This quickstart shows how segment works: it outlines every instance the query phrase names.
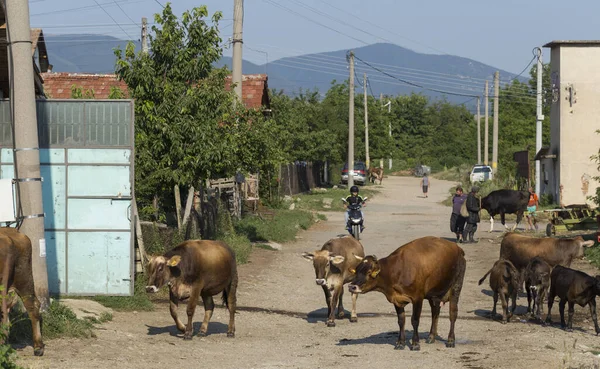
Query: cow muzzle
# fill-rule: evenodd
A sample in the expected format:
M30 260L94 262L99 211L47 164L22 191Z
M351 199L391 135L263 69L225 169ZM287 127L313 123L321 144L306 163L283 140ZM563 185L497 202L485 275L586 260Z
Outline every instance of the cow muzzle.
M326 284L326 280L324 279L316 279L315 282L316 280L316 284L320 286L324 286Z
M158 288L156 286L152 285L153 286L146 286L146 292L149 293L156 293L158 292Z
M349 292L354 293L361 293L361 290L359 286L352 284L351 283L348 287Z

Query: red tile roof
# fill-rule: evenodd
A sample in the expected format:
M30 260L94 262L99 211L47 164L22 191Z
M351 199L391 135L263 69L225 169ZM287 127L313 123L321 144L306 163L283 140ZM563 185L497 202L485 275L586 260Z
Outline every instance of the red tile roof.
M119 87L125 94L127 91L127 86L124 81L119 81L114 74L83 74L62 72L60 73L41 73L44 83L44 90L52 99L67 99L71 98L71 88L74 84L85 91L90 89L94 91L94 95L96 99L107 99L112 86ZM268 109L270 105L268 94L268 78L266 74L258 74L254 75L244 75L242 83L242 98L247 108L259 108L263 107ZM230 89L231 83L231 76L228 76L226 82L226 88Z
M127 96L127 86L124 81L119 81L114 74L82 74L61 72L63 73L42 73L41 75L44 81L44 91L51 99L71 99L71 87L74 85L82 89L85 94L85 90L93 90L95 99L108 99L110 92L112 86L120 88Z

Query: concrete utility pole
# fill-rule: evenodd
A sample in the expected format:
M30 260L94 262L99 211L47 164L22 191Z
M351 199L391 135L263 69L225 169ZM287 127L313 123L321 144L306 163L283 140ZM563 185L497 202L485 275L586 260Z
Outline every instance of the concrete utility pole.
M348 186L350 187L354 185L353 177L354 167L354 54L351 50L349 53L348 59L350 64L349 69L349 125L348 148L348 155L347 159L348 169Z
M495 176L497 174L498 160L498 132L499 96L499 72L497 71L494 75L494 108L493 135L493 139L492 168Z
M478 95L477 100L477 163L481 165L481 133L480 120L481 116L480 109L480 98Z
M234 0L234 12L233 35L232 44L233 42L232 69L232 84L235 84L234 91L240 102L242 101L242 54L243 38L242 40L243 32L243 0Z
M20 189L19 199L22 209L22 223L20 231L30 238L32 245L32 267L36 295L40 302L42 311L46 311L49 305L48 280L46 262L46 246L44 236L44 217L40 168L39 147L36 113L33 65L31 50L32 46L28 2L20 0L6 0L6 15L8 48L11 61L9 71L12 87L12 94L10 98L14 105L13 120L15 135L15 150L14 154L17 174L17 184Z
M484 135L484 164L488 166L489 160L488 161L489 154L489 93L488 95L489 88L488 81L486 81L485 84L484 96L485 102L485 120Z
M536 124L536 154L541 150L542 146L542 123L544 119L542 108L542 76L543 72L542 57L542 49L538 47L537 50L537 54L538 58L537 63L537 101ZM536 159L535 164L535 191L539 196L541 188L541 178L540 161Z
M390 140L392 139L392 135L391 116L389 120L388 119L389 127L389 134ZM389 101L385 104L381 106L384 107L388 106L388 114L391 114L391 101ZM392 156L390 151L389 166L389 170L393 169L392 168ZM381 92L380 96L380 100L382 103L383 99L383 95ZM383 170L383 161L381 161L380 166Z
M148 53L147 34L147 19L146 17L142 17L142 21L141 38L141 42L142 52L146 54Z
M367 168L370 168L369 144L368 119L368 109L367 86L367 76L365 72L364 74L363 83L364 97L364 101L365 123L365 134L366 156L366 164Z

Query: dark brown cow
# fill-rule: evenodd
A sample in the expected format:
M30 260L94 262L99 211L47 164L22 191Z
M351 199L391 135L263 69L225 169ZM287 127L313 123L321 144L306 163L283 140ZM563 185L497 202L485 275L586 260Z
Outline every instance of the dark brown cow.
M3 300L2 308L3 322L7 322L10 309L17 300L6 295L7 291L14 290L21 299L26 309L32 324L34 356L42 356L44 353L44 345L42 341L41 330L41 316L39 311L40 305L39 301L35 295L34 283L32 271L32 247L30 239L25 235L13 228L0 228L0 264L3 290L2 294Z
M535 257L530 262L526 268L524 275L528 301L528 313L533 313L538 320L541 320L542 307L542 303L550 285L550 277L552 268L549 264L539 257ZM531 302L533 299L533 309L531 306Z
M455 347L455 336L454 331L458 310L458 303L463 282L466 264L464 252L456 243L435 237L424 237L405 244L386 257L379 260L371 254L363 259L357 256L361 261L355 271L355 280L349 286L350 292L361 293L376 291L382 292L395 307L398 318L399 334L395 349L404 349L406 340L405 331L405 305L413 303L413 312L411 321L414 329L411 350L420 350L418 329L423 302L423 300L428 299L432 312L432 324L427 343L434 343L437 333L437 326L441 302L450 302L450 330L446 347Z
M532 259L537 256L548 263L552 267L559 265L569 267L573 259L583 257L585 247L593 246L594 241L584 241L581 236L573 238L564 238L560 239L544 237L544 238L529 237L514 233L507 233L504 237L501 243L500 254L500 258L511 261L515 267L521 274L521 281L524 281L524 270Z
M182 243L170 251L161 256L155 256L150 259L148 266L149 284L146 288L147 292L155 293L165 284L169 285L170 299L170 312L179 330L184 333L184 339L192 339L193 327L192 321L199 296L203 300L205 312L199 335L206 336L209 322L213 314L214 306L213 296L222 292L223 301L226 305L230 314L227 336L234 337L235 331L236 292L238 280L237 270L234 252L229 246L220 241L198 240L191 240ZM186 327L179 319L177 313L178 303L186 301L188 321Z
M519 288L520 277L518 272L512 263L507 260L501 259L496 261L492 268L479 280L478 284L481 285L489 274L490 276L490 287L493 292L493 308L491 314L492 319L496 316L496 308L498 296L500 296L502 307L502 324L506 324L513 315L516 308L517 293ZM509 298L512 299L512 307L510 313L508 310L508 302Z
M600 276L592 277L583 272L560 266L555 266L551 274L551 285L548 297L548 313L544 325L551 324L551 311L555 296L560 297L559 308L562 328L570 332L572 331L572 320L574 313L574 307L575 303L583 307L589 304L590 313L595 326L596 335L600 334L600 328L597 321L596 306L595 298L600 294ZM568 315L569 315L568 325L564 322L564 309L567 301L569 305Z
M343 291L343 285L350 282L354 279L354 275L349 270L354 269L359 262L353 255L364 257L364 250L362 244L351 236L332 239L325 243L320 250L317 250L310 253L305 252L302 256L306 259L312 261L315 270L316 280L316 284L322 286L328 308L328 313L327 326L331 327L335 327L335 317L334 313L337 304L337 317L341 320L344 316L344 309L342 301ZM350 321L357 322L356 304L357 294L352 292L352 307Z
M379 180L381 185L384 174L384 170L385 169L381 168L371 167L373 168L369 168L368 172L369 176L369 180L373 183L377 180Z

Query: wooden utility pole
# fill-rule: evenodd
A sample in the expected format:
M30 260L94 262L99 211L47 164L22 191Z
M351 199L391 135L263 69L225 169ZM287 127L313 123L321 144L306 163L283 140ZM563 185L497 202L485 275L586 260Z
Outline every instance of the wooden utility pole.
M494 75L494 107L493 135L493 139L492 168L495 176L497 172L498 162L498 132L499 96L499 72L497 71Z
M367 168L370 168L369 144L368 118L368 108L367 85L367 76L365 72L364 74L363 81L364 98L364 102L365 124L365 140L366 150L365 148L366 154L366 164Z
M541 150L542 144L542 124L544 117L542 107L542 76L543 72L542 57L542 49L538 47L537 50L537 99L536 122L536 154ZM535 166L535 191L539 196L541 189L541 178L540 161L536 159Z
M146 54L148 53L147 33L147 19L146 17L142 17L142 21L141 38L141 42L142 52Z
M348 186L350 187L354 185L353 177L354 167L354 54L351 50L348 55L349 67L349 124L348 147L348 155L347 159L348 169Z
M489 160L488 161L489 153L489 96L488 92L489 90L488 81L486 81L485 84L484 96L485 102L485 118L484 123L485 121L484 134L484 164L488 166Z
M32 245L32 264L35 293L40 302L42 311L46 311L49 305L48 279L46 261L46 244L44 236L44 216L40 167L39 147L36 112L36 101L34 85L34 70L31 51L32 44L28 1L18 0L6 0L5 4L9 58L9 75L12 82L10 98L14 107L13 117L14 131L14 159L17 185L19 189L18 201L22 210L19 215L23 221L19 230L30 238Z
M480 111L480 98L478 95L477 100L477 163L481 165L481 133L480 120L481 116Z
M239 101L242 102L242 61L243 31L243 0L234 0L234 13L233 34L232 45L233 43L232 68L232 82L235 86L234 91Z

